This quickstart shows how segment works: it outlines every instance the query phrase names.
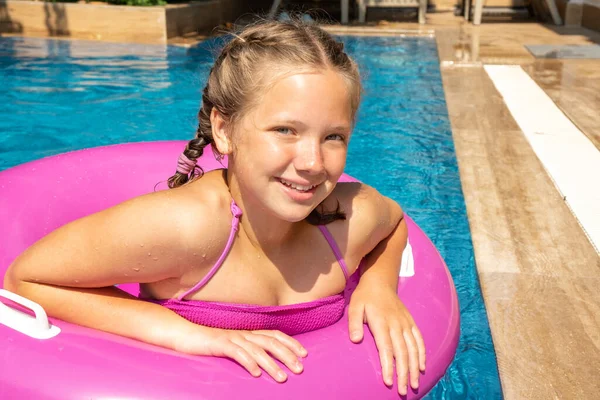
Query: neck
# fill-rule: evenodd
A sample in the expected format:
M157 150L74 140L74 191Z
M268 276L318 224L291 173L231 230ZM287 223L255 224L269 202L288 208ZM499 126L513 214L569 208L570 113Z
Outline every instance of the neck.
M236 203L242 211L242 215L240 223L240 235L246 236L253 247L265 254L274 250L279 250L297 234L302 223L285 221L279 218L252 199L242 195L239 185L235 179L228 170L226 179L231 195Z

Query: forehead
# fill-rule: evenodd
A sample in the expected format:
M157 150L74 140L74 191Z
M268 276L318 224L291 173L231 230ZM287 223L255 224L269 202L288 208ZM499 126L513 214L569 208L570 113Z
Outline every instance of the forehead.
M254 114L261 119L267 118L290 117L310 120L316 123L323 123L330 122L350 124L352 111L350 93L348 84L341 74L329 69L321 71L315 71L287 74L279 78L274 79L260 97L254 109Z

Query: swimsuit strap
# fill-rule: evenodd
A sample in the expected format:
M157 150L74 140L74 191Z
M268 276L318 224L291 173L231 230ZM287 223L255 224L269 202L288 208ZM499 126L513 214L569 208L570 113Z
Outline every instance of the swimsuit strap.
M242 213L241 209L237 205L233 199L232 200L230 207L233 217L231 229L227 244L224 250L219 258L213 267L203 279L190 289L181 295L176 298L181 301L185 296L198 290L208 283L208 282L213 276L221 266L228 254L230 250L234 240L236 233L239 229L240 217Z
M221 267L231 248L236 234L239 228L240 218L243 213L232 198L230 208L233 216L231 230L226 247L217 261L205 277L195 285L176 298L180 301L189 294L195 292L205 286L218 270ZM349 276L347 266L341 253L333 237L327 228L323 225L319 225L318 227L333 251L347 281Z
M333 237L325 225L319 225L318 227L324 236L330 246L336 257L337 261L341 268L347 281L349 277L347 266L343 257Z

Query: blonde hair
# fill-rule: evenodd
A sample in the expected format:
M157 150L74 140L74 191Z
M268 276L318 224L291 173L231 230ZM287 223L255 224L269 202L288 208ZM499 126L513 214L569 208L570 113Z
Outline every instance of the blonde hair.
M343 51L343 44L334 39L331 35L314 24L310 24L296 19L285 21L262 21L247 27L237 34L232 34L232 39L224 46L210 71L206 86L203 91L202 104L198 117L199 123L195 138L190 141L184 151L184 156L195 162L203 153L203 149L213 141L210 117L212 109L216 109L228 124L234 124L260 100L260 96L274 79L273 72L276 77L292 72L329 68L339 73L347 83L350 96L352 120L354 120L360 101L362 89L357 64ZM169 187L174 188L182 185L204 172L198 167L189 174L177 173L168 179ZM263 73L267 66L272 73L268 74Z

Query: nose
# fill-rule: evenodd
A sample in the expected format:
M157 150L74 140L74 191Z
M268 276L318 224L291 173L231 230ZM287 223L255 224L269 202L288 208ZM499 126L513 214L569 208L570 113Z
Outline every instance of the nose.
M298 145L294 165L296 170L315 175L321 174L324 170L324 166L323 153L320 141L311 138L300 142Z

